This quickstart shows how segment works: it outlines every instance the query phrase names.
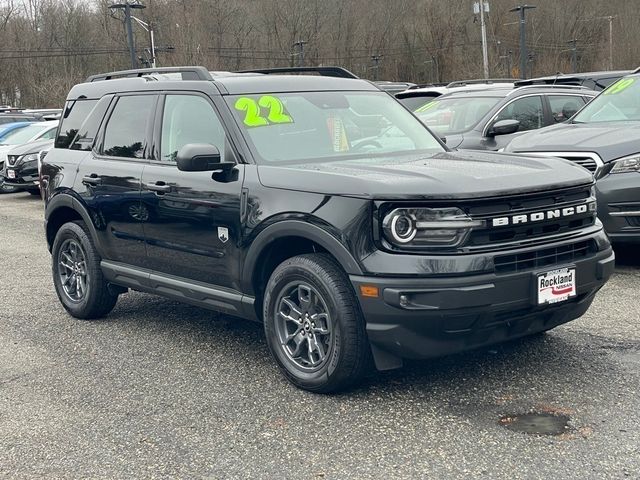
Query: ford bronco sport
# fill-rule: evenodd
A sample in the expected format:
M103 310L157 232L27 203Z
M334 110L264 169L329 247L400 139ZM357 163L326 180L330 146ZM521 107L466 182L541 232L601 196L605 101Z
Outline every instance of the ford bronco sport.
M491 153L450 151L408 110L368 81L327 76L211 73L200 66L118 72L95 76L70 90L55 144L41 164L40 179L46 204L46 237L52 256L53 284L63 306L74 318L91 319L109 314L120 294L132 289L263 322L270 351L286 377L298 387L317 392L333 392L356 383L373 359L378 370L400 367L404 358L426 358L487 345L547 330L583 315L613 270L614 254L597 218L592 174L569 162L551 166L544 159Z

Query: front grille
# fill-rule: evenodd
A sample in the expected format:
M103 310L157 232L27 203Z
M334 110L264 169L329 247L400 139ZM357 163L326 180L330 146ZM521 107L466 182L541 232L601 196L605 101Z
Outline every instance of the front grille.
M535 269L543 267L570 263L580 259L588 257L597 252L597 246L593 240L587 240L579 242L560 246L541 249L522 253L498 256L494 257L494 271L498 274L512 273Z
M544 237L560 235L591 226L595 223L595 212L590 210L584 213L574 215L520 223L503 226L493 226L493 219L522 215L583 205L594 200L591 195L591 186L584 186L571 189L510 197L503 200L489 200L479 201L467 207L466 211L472 218L486 221L486 227L475 229L471 232L466 244L469 249L476 249L489 246L508 246L508 244Z
M595 159L591 157L587 156L565 156L567 157L562 157L585 168L593 173L597 171L598 165Z

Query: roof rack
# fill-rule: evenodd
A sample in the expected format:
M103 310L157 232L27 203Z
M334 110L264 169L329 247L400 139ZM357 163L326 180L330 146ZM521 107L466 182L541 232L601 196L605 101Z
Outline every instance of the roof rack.
M581 90L592 91L588 87L580 85L560 84L544 84L522 85L518 85L516 84L514 89L507 94L510 95L513 93L522 89L540 88L545 89L545 88L552 89L560 89Z
M254 69L238 71L237 73L250 73L273 74L302 73L316 73L322 76L357 79L360 78L351 72L341 67L333 66L321 66L315 67L309 66L311 67L282 67L262 69Z
M213 78L207 69L200 66L188 66L184 67L171 67L149 68L130 70L118 71L94 75L87 78L86 82L94 82L114 79L127 78L135 78L156 73L160 74L177 73L182 74L182 80L200 80L211 81Z
M472 84L482 84L505 83L513 83L517 80L510 78L497 78L493 79L476 79L457 81L451 82L445 86L448 88L464 86Z

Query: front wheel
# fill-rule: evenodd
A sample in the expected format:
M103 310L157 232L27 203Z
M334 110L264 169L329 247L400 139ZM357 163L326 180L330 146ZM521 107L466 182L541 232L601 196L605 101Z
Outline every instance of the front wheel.
M64 308L74 317L82 319L93 319L101 317L109 313L116 304L118 295L111 292L100 268L100 258L83 222L69 222L61 226L55 237L52 250L52 266L53 280L57 295Z
M263 311L266 337L271 353L286 377L297 387L319 393L329 393L355 385L363 376L369 363L370 351L364 326L364 321L358 303L347 276L330 256L322 254L307 254L288 259L275 269L267 285Z

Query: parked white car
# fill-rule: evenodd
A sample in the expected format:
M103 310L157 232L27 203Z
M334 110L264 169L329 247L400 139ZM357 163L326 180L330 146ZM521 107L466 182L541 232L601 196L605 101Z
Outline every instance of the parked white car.
M4 172L7 153L14 148L20 145L33 142L40 140L54 140L59 122L57 121L50 121L38 122L23 128L15 131L3 138L0 144L0 172ZM15 191L16 187L4 186L4 176L0 174L0 193L7 193Z

